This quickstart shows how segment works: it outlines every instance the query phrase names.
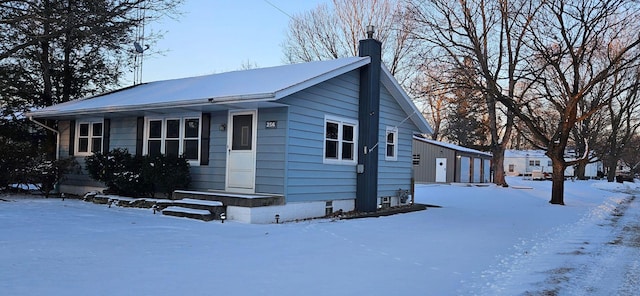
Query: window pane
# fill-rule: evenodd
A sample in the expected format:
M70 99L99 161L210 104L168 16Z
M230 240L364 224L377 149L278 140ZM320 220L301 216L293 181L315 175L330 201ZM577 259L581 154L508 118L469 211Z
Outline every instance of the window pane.
M329 139L338 139L338 124L336 123L327 122L326 129L326 138Z
M92 138L92 147L91 151L94 153L99 152L101 152L102 148L102 138L96 137L97 138Z
M180 120L167 120L166 126L167 124L166 138L178 138L179 136L180 122Z
M83 137L87 137L89 134L89 124L85 123L79 125L79 136Z
M149 124L149 138L161 138L162 134L162 121L156 120L154 121L150 121Z
M354 147L353 143L348 143L344 142L342 146L343 147L342 154L342 159L345 160L352 160L354 159L353 154L353 147Z
M80 138L78 142L78 152L88 152L88 138Z
M389 157L394 157L394 145L388 144L387 145L386 152L386 156Z
M188 138L197 138L199 135L199 119L185 119L185 137Z
M193 160L197 160L198 158L198 141L196 140L185 140L184 143L184 153L183 153L186 159Z
M396 135L392 132L388 132L387 135L387 143L391 144L395 143L394 135Z
M336 141L327 140L325 146L326 144L325 151L325 158L337 159L338 157L338 142Z
M346 141L353 141L354 131L354 127L349 125L344 125L343 128L343 140Z
M153 157L160 156L161 154L161 141L159 140L149 140L148 143L148 154Z
M101 137L102 135L102 123L93 123L92 126L92 136L97 137Z
M165 155L168 157L176 157L176 159L179 155L179 141L177 140L168 140L166 141L165 142Z
M252 150L252 135L253 115L249 114L250 115L234 115L232 125L233 123L232 138L232 150Z

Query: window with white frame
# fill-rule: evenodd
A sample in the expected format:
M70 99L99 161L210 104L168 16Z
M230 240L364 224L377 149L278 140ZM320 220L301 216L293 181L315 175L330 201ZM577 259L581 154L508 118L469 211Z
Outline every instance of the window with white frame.
M78 122L76 125L75 154L80 155L88 155L93 153L102 152L103 140L103 124L102 119L98 121L94 121Z
M324 151L324 161L327 163L343 163L348 164L356 162L357 132L357 125L356 121L327 116L325 119L325 132L324 136L325 140Z
M163 155L176 157L182 156L195 164L199 160L200 138L200 123L201 121L199 117L179 117L175 118L148 118L145 130L146 141L145 144L145 150L148 155L153 156Z
M529 160L529 166L540 166L540 160Z
M386 152L385 159L394 161L397 160L397 149L398 147L397 142L398 132L397 128L393 127L387 127L386 130Z

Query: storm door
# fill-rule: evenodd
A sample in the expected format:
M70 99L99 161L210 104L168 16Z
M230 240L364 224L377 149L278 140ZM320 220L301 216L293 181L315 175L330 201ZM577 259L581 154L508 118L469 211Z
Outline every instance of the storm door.
M227 146L228 152L227 163L226 186L227 191L246 193L255 193L256 141L256 111L241 111L239 112L230 112L228 126L228 137Z

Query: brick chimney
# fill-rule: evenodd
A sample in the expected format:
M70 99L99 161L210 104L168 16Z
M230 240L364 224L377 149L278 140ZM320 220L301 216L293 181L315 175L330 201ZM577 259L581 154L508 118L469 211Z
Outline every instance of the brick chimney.
M359 40L359 56L364 57L368 56L371 60L370 64L360 68L359 111L358 167L355 209L361 212L373 212L377 210L378 181L378 155L380 147L378 142L379 138L380 81L381 65L381 42L373 38L374 27L370 25L367 28L367 39Z

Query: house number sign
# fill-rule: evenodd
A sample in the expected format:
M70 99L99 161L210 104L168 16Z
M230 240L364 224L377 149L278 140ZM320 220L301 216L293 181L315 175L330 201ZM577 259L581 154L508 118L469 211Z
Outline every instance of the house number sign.
M276 129L277 127L277 121L266 121L266 125L265 128L268 129Z

